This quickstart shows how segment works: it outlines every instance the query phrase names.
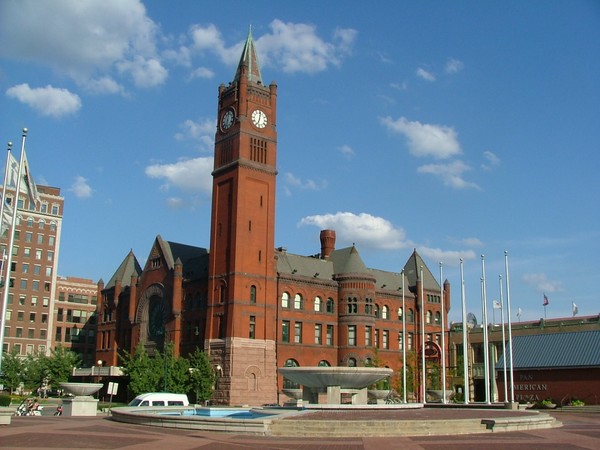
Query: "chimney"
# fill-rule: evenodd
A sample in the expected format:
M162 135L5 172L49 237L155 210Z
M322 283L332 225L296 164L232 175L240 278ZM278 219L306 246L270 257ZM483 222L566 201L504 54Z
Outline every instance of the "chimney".
M331 253L335 250L335 246L336 234L334 230L323 230L320 232L321 252L321 256L320 254L321 259L328 260Z

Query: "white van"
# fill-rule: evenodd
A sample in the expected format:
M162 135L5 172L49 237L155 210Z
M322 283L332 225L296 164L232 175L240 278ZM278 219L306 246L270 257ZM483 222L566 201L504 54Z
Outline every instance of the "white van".
M189 406L188 398L186 394L164 393L144 393L146 394L141 394L134 398L128 405L129 406L137 407L154 406Z

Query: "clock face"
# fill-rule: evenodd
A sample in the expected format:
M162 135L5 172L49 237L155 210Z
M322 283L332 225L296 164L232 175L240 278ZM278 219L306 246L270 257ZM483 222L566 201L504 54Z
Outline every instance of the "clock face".
M267 117L265 113L263 111L259 110L254 110L251 116L252 122L256 127L261 129L265 127L267 124Z
M228 129L233 125L234 121L234 114L232 110L227 110L223 115L221 121L221 125L223 130L227 130Z

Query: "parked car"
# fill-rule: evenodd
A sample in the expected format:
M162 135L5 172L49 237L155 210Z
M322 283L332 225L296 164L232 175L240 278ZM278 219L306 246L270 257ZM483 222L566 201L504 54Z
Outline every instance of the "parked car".
M137 407L152 406L189 406L189 401L186 394L164 393L145 393L137 396L127 405L130 406Z

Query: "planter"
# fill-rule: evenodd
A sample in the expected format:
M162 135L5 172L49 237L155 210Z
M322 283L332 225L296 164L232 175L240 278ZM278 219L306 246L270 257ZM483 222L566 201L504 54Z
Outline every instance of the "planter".
M0 407L0 425L9 425L11 422L11 417L15 414L16 410L16 407L12 407L8 406L10 407Z

